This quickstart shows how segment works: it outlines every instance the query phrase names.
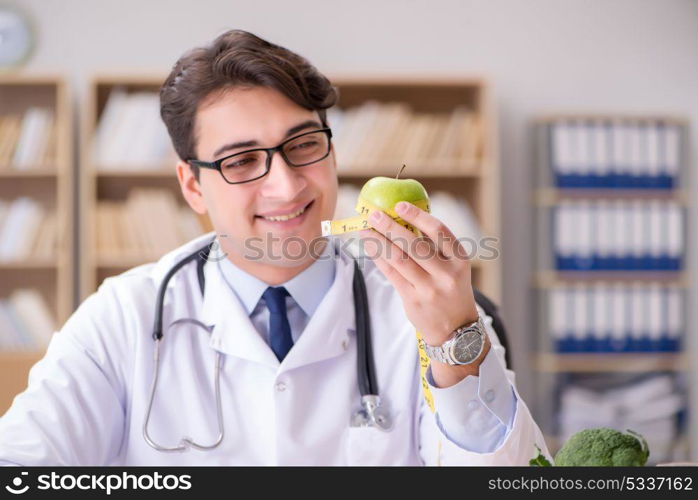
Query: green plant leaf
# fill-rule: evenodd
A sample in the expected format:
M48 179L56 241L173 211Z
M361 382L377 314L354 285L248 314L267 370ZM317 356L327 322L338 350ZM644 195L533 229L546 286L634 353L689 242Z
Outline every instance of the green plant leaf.
M553 465L550 462L542 453L541 449L536 445L536 448L538 452L538 455L530 460L529 463L530 466L549 467Z

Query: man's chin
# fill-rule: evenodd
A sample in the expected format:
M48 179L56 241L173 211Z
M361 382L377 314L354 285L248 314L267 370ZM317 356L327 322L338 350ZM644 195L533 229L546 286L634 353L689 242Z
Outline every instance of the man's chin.
M302 267L306 267L312 263L315 259L312 256L308 255L303 258L285 258L281 257L279 258L272 256L266 256L262 258L253 258L249 256L242 256L246 261L255 265L255 266L283 268L290 269Z

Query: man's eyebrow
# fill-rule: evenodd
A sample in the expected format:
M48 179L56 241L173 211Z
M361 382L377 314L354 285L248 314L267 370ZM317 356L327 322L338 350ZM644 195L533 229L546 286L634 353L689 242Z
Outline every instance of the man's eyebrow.
M225 152L230 150L242 148L249 148L259 146L259 142L256 140L249 140L247 141L241 141L224 145L215 151L213 156L216 157ZM288 138L303 130L310 128L315 128L319 129L324 127L321 123L315 120L308 120L288 129L284 138Z
M260 144L255 140L251 140L249 141L244 141L227 144L221 147L215 151L213 156L216 157L225 152L231 150L241 148L245 148L257 146Z
M286 133L285 138L288 138L303 130L310 128L316 128L318 129L323 128L323 125L319 122L315 120L308 120L300 124L290 128Z

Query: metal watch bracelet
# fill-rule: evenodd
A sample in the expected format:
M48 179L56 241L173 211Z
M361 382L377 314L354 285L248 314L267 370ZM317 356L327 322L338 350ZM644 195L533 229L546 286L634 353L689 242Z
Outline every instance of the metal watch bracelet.
M459 336L469 331L473 330L479 333L483 339L483 350L484 344L485 328L480 315L477 320L471 323L465 324L454 330L448 340L444 342L441 346L432 346L424 342L425 354L431 359L454 366L457 365L465 365L458 362L451 356L451 347ZM480 357L482 350L478 356Z

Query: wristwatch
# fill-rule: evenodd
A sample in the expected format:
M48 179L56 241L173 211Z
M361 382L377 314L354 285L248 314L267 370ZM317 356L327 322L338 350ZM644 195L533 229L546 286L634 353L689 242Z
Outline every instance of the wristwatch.
M431 359L451 365L464 365L471 364L479 358L485 347L485 327L479 315L475 322L461 326L453 332L452 337L440 346L431 346L425 343L424 344L426 354Z

